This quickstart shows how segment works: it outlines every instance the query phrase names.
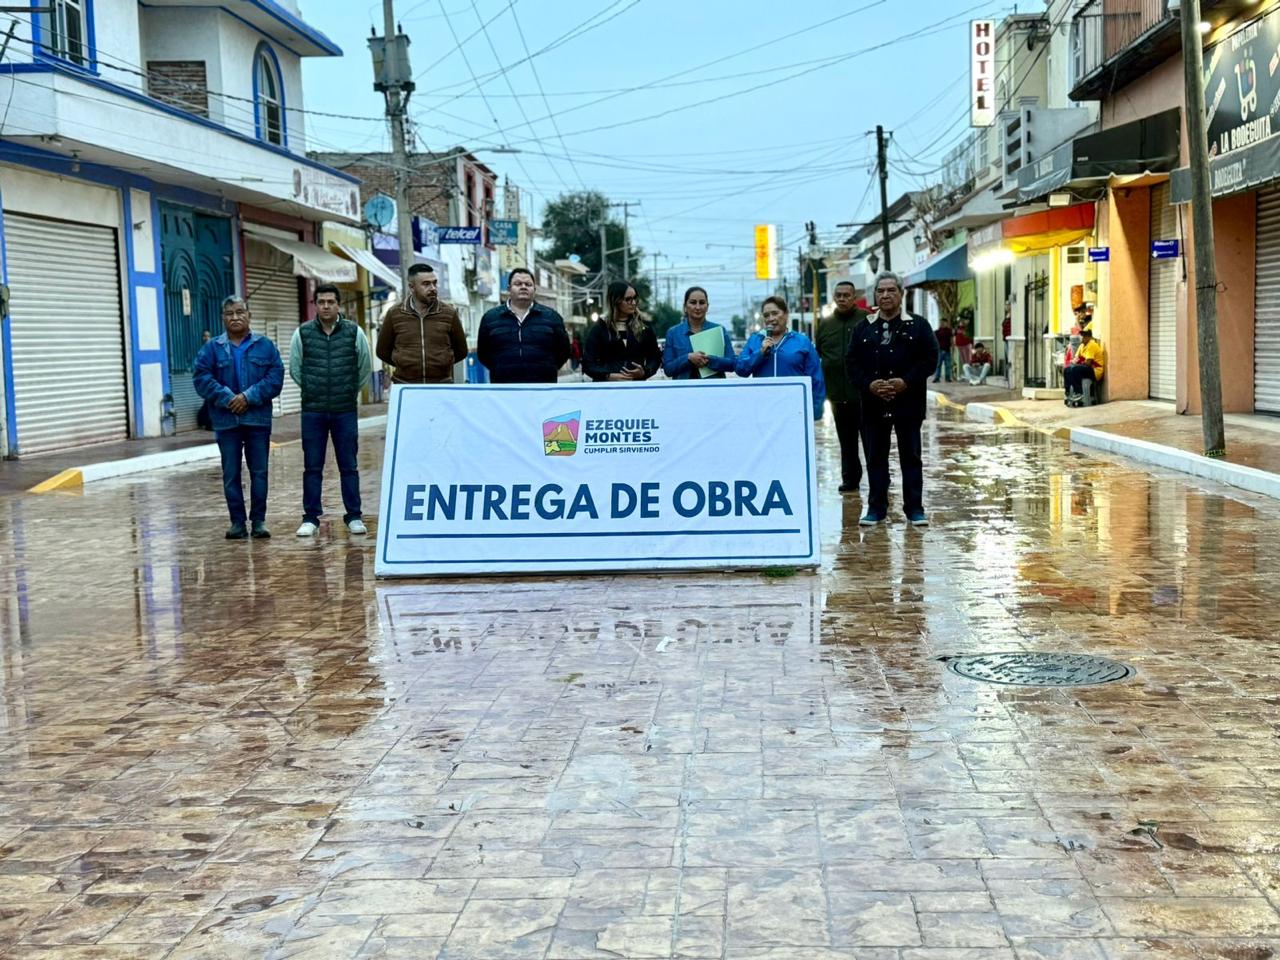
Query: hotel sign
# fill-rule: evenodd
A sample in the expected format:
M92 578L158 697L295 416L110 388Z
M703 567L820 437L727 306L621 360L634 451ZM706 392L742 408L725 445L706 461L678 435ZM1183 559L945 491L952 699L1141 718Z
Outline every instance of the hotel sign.
M970 24L969 37L971 64L970 90L972 127L989 127L994 124L996 115L995 98L995 20L973 20Z

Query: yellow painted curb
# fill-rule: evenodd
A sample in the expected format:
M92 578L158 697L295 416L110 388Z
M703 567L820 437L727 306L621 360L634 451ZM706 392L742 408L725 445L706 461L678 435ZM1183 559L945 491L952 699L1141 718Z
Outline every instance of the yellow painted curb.
M996 406L994 409L999 422L1005 425L1014 426L1026 426L1015 414L1004 408Z
M78 488L83 487L83 474L80 468L69 468L29 489L29 493L41 494L69 488Z
M944 394L940 393L935 393L936 401L938 405L961 411L967 409L967 405L954 402Z

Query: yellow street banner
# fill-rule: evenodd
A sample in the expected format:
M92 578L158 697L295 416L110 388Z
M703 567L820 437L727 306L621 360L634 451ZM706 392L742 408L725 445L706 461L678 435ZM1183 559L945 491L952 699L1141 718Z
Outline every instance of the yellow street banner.
M756 278L764 280L776 279L777 271L776 228L773 224L760 224L755 226L755 250Z

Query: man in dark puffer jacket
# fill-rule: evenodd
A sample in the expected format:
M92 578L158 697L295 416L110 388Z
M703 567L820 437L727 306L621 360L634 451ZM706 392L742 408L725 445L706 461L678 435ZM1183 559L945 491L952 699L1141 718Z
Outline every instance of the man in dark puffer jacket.
M289 373L301 389L302 417L301 429L304 458L303 498L303 522L297 530L298 537L312 537L317 533L322 510L321 497L324 463L331 436L340 474L346 526L351 534L361 535L368 532L362 520L358 466L358 397L372 370L368 338L358 325L340 316L340 291L333 284L320 284L315 291L316 318L303 324L294 334L290 348Z
M557 312L534 301L535 281L532 272L523 268L515 268L510 274L508 283L510 294L508 302L487 312L482 319L478 335L478 360L488 369L492 383L556 383L559 369L570 357L570 343L563 319Z

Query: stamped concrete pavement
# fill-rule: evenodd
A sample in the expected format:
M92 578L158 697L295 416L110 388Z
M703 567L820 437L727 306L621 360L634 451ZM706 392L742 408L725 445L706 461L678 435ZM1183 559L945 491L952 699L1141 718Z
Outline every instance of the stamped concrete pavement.
M974 424L941 411L927 428L929 529L856 527L859 501L834 494L831 424L821 429L824 566L792 576L716 573L403 583L373 581L371 544L328 522L315 542L294 539L301 453L290 447L273 453L272 542L225 543L217 474L206 465L96 484L79 495L4 498L0 515L0 957L117 960L128 958L607 958L941 960L1264 958L1280 953L1280 778L1276 571L1280 562L1280 504L1068 452L1042 435ZM1060 689L984 684L950 673L940 657L1021 650L1102 654L1137 670L1127 683ZM375 503L377 446L367 437L362 457L367 502Z

